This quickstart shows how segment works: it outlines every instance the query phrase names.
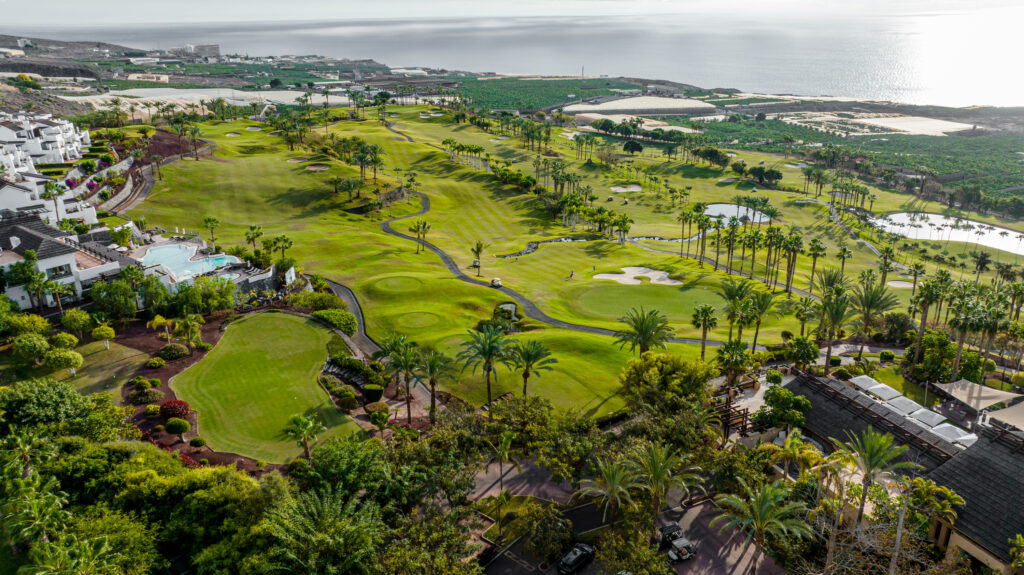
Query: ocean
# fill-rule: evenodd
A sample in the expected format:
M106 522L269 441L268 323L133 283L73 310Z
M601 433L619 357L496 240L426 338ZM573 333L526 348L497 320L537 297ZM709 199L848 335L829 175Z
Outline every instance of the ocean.
M629 76L676 81L708 88L736 88L746 92L844 97L949 106L995 105L1008 106L1024 105L1024 76L1016 69L1024 54L1018 28L1024 17L1024 8L976 9L951 12L919 12L895 15L766 17L748 18L724 9L720 14L652 16L610 16L400 19L311 22L251 22L199 25L154 24L99 27L39 27L8 30L0 23L0 33L50 37L63 40L98 40L143 48L168 48L185 44L219 43L223 52L254 55L316 54L357 59L371 58L394 67L426 67L513 74Z

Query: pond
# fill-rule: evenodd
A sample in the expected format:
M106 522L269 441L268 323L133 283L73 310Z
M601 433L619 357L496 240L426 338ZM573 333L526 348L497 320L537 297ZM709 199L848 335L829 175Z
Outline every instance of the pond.
M748 218L751 223L761 223L768 222L769 218L759 211L747 208L736 204L724 203L713 203L706 207L705 214L713 218L722 218L727 220L730 217L734 216L741 220Z
M874 219L873 223L884 231L897 234L912 239L948 242L949 241L971 243L1024 256L1024 233L971 220L950 217L938 214L901 212Z

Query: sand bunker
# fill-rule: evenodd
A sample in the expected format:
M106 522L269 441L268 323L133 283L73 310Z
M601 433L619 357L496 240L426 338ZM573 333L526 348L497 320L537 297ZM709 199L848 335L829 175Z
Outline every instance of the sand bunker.
M225 134L226 137L240 137L241 135L242 134L232 132L230 133Z
M306 171L314 171L314 172L327 170L330 166L323 164L314 164L306 167Z
M248 131L262 131L263 129L261 127L257 126L250 126L245 129Z
M615 281L621 284L632 285L638 285L642 283L637 277L647 277L652 284L665 285L681 285L682 282L670 279L667 272L655 270L644 267L623 267L623 274L599 274L593 275L594 279L606 279Z
M444 113L438 112L432 112L428 115L431 117L439 117L444 116Z
M615 193L632 192L638 192L642 191L642 187L637 184L632 184L625 186L615 186L611 187L611 191Z
M566 132L563 131L560 135L566 138L571 140L576 139L574 138L582 133L583 132L578 131L574 131Z
M300 157L298 158L290 158L286 161L289 163L302 163L308 161L307 158Z
M894 280L892 281L888 281L887 284L889 287L900 288L913 288L913 283L906 281Z
M733 177L729 177L725 178L718 179L718 183L732 183L737 181L740 179Z
M800 162L795 164L789 163L785 164L786 167L791 168L798 169L802 169L810 166L804 162Z
M488 141L493 142L497 142L507 140L510 138L507 136L499 136L495 138L492 138Z
M401 114L397 113L390 113L389 112L388 117L396 118L401 116Z

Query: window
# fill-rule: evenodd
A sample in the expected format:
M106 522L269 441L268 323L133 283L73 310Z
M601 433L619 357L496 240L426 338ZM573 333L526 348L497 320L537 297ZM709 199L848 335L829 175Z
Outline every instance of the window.
M46 270L46 274L49 279L60 278L66 277L71 275L71 268L69 264L66 264Z

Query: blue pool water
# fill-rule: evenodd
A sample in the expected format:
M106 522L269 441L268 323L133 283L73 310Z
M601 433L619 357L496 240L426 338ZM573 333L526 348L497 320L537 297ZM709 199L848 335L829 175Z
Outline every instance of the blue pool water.
M168 268L178 281L190 277L203 274L240 261L236 256L221 255L193 260L197 250L196 246L179 244L151 248L142 259L143 266L162 265Z

